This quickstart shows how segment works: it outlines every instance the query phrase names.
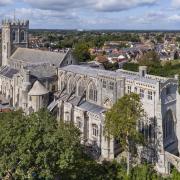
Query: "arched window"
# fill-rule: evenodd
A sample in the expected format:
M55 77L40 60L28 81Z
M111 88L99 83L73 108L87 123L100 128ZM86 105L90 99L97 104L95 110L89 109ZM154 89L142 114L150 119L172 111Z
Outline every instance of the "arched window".
M16 41L16 31L14 29L12 32L12 40L15 41Z
M92 124L92 135L96 137L98 137L99 133L98 126L96 124Z
M78 96L82 96L85 90L85 85L84 81L81 80L78 85Z
M89 86L89 100L91 100L97 102L97 89L94 83L91 83Z
M20 39L21 41L25 41L25 32L23 31L21 31L20 35Z
M61 78L60 85L60 90L62 90L66 88L66 78Z
M166 139L172 137L173 137L174 133L174 124L173 115L171 110L170 110L166 113L163 123L163 135L164 139Z
M70 78L68 82L68 92L71 93L75 90L75 82L74 78Z

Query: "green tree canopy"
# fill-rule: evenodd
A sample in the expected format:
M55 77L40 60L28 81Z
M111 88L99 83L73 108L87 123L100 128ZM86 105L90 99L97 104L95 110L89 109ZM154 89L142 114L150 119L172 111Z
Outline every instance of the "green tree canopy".
M78 43L75 45L74 54L75 58L80 62L86 62L91 60L91 56L89 50L89 45L87 43L83 42L82 43Z
M15 178L23 179L28 177L31 178L36 177L36 179L53 179L57 175L64 177L73 170L81 160L83 156L82 148L80 144L80 135L79 131L73 125L69 124L57 124L56 120L47 112L43 110L39 112L26 117L21 111L0 114L0 177L6 176L8 172Z
M158 64L160 64L160 58L158 54L154 51L150 51L146 53L140 58L139 63L139 64L145 66L143 65L148 66L152 66Z

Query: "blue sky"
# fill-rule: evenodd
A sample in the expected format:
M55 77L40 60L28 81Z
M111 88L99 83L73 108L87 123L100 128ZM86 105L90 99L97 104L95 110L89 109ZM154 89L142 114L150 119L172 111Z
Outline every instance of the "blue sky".
M16 18L25 19L30 19L30 28L74 29L145 29L149 30L154 29L175 29L180 30L180 0L0 0L0 18L12 18L15 10L16 14Z

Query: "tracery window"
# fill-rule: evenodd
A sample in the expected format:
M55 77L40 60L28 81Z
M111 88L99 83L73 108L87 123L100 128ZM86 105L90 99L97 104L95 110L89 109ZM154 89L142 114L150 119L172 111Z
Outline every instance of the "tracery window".
M61 79L61 90L63 90L65 86L65 83L63 79Z
M71 93L74 91L75 87L75 82L74 78L70 78L69 82L68 83L68 92Z
M174 129L174 124L172 111L169 110L166 114L163 122L163 135L164 139L166 139L170 137L173 137Z
M84 81L81 80L78 85L78 96L82 96L84 93L85 89L85 85Z
M89 99L93 101L97 102L97 89L94 83L91 83L89 87Z

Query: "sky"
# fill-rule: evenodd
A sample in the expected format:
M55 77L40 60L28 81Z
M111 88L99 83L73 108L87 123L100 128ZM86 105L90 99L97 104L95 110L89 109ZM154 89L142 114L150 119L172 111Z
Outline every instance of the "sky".
M0 0L0 20L7 18L13 18L15 13L16 19L26 19L30 20L30 28L55 29L119 29L126 30L124 29L137 30L180 30L180 0Z

